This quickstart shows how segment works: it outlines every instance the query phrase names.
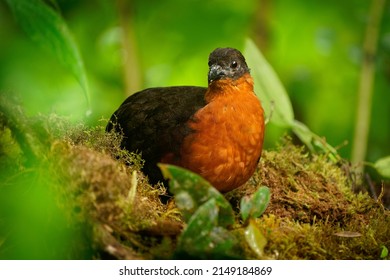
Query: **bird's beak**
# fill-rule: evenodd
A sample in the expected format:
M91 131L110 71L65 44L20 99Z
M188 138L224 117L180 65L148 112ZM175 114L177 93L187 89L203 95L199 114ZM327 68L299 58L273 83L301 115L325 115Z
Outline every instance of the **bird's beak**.
M218 80L227 75L225 68L224 70L220 65L213 65L209 68L208 79L209 84L213 82L214 81Z

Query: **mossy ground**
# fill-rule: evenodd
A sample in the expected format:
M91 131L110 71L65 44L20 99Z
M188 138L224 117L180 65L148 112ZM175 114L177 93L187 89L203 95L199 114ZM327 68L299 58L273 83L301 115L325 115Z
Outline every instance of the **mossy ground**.
M72 125L56 117L44 117L34 121L44 132L38 136L5 120L3 115L1 139L1 155L2 165L7 167L6 178L7 185L12 185L13 179L26 169L25 150L39 151L39 156L35 151L36 163L29 167L50 177L50 185L57 198L57 205L65 212L66 219L71 226L83 225L87 238L82 239L80 247L91 247L91 258L148 259L159 259L172 258L177 239L185 225L173 200L162 204L160 197L168 195L163 185L151 186L140 170L142 163L140 156L120 150L121 136L113 133L105 133L103 127L90 127ZM390 213L382 204L363 192L355 193L351 189L355 182L348 174L349 167L345 161L333 162L324 154L310 154L302 147L294 146L289 140L281 140L280 148L264 151L257 170L252 179L245 185L227 194L227 198L238 212L240 198L250 194L263 184L271 189L271 200L265 214L255 221L267 240L263 258L271 259L377 259L390 257L382 252L390 247ZM23 147L18 132L27 138L36 137L44 140L41 148L30 147L36 145L37 141L28 141L30 148ZM242 241L242 258L255 258L254 252ZM0 252L7 242L7 236L0 236ZM244 235L238 227L236 231L238 238Z
M319 155L308 154L303 147L296 147L289 142L285 142L277 151L264 151L263 156L258 169L252 180L229 196L234 197L249 194L254 191L259 183L271 187L271 201L263 217L258 220L258 224L266 235L268 242L266 250L270 258L285 259L378 259L384 246L388 249L390 242L390 212L384 208L380 201L375 201L366 193L354 193L351 188L354 183L346 174L345 169L349 168L346 162L332 163L325 154Z

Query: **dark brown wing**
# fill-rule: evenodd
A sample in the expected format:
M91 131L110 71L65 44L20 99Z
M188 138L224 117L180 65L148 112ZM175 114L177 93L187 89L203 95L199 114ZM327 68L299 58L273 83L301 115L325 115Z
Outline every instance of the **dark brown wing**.
M206 103L204 99L206 88L189 86L177 86L179 87L151 88L135 93L126 99L112 116L106 128L107 132L114 128L118 131L122 130L124 135L122 146L129 151L140 152L145 162L143 170L149 177L150 181L155 184L158 181L162 181L162 176L160 171L156 165L165 156L169 154L175 157L179 157L180 147L185 136L191 132L187 125L188 120L201 108L205 106Z

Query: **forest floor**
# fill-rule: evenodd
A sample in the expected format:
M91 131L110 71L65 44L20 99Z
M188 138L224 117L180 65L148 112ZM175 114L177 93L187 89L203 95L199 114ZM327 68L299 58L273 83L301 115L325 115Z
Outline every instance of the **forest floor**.
M161 185L151 186L141 171L142 163L140 156L120 149L121 136L114 133L106 133L103 126L91 127L71 124L56 116L43 116L29 120L16 110L10 114L0 114L1 143L0 150L2 168L0 190L2 196L1 201L9 205L11 197L6 197L12 188L13 197L34 186L25 186L31 177L23 175L28 170L39 175L39 181L53 193L56 206L65 218L61 221L84 237L72 240L68 250L61 258L169 259L178 258L176 247L182 233L187 225L173 198L167 200L167 190ZM243 223L239 215L241 198L252 194L261 186L268 186L271 194L269 205L263 215L254 220L266 241L261 258L266 259L389 259L390 237L390 211L382 204L383 191L376 200L363 191L355 191L359 180L346 160L333 161L327 154L310 153L303 147L296 146L288 139L282 139L277 149L263 151L262 158L254 175L244 186L224 195L234 209L236 222L234 227L229 229L237 237L239 249L235 257L242 259L255 259L259 257L246 242L240 242L244 237ZM0 252L7 247L7 235L0 229ZM0 253L1 258L18 258L11 254ZM3 219L3 227L7 225L7 215L0 212ZM36 203L41 204L38 197ZM192 254L191 258L199 257Z

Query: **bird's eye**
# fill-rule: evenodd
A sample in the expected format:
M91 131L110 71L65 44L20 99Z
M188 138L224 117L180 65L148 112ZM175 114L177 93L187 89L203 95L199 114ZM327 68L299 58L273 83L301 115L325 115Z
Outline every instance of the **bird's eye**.
M213 63L211 62L213 61L209 61L208 64L209 67L211 67Z
M236 67L237 69L238 63L235 61L233 61L231 64L231 68L235 69Z

